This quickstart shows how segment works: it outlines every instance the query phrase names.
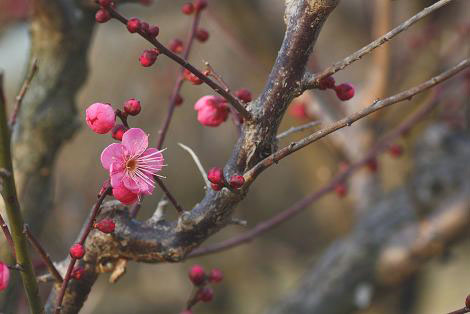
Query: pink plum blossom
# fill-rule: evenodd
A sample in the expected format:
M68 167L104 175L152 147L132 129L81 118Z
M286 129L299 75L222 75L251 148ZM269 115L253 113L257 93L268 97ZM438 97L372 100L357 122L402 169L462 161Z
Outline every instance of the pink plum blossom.
M224 99L216 96L208 95L201 98L195 103L194 108L198 112L197 117L198 121L203 125L212 127L216 127L225 121L226 121L229 113L229 108Z
M104 134L109 132L114 127L115 123L115 112L113 108L109 104L99 103L95 103L91 105L86 109L86 122L89 127L95 132L99 134Z
M0 291L2 291L6 289L8 285L10 276L9 269L7 265L1 262L0 263Z
M164 160L161 151L154 148L148 148L148 136L141 128L131 128L125 132L122 138L122 143L114 143L105 148L101 155L101 162L103 167L109 171L114 197L123 203L128 204L135 202L139 195L152 193L155 186L154 177L162 169Z

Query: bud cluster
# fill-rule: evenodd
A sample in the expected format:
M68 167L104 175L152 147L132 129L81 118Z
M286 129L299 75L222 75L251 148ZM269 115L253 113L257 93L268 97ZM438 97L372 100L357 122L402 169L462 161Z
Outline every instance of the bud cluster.
M320 90L333 89L336 93L337 96L339 100L345 101L349 100L354 97L355 93L355 89L353 85L349 83L344 83L337 85L336 84L335 80L331 75L320 80L319 83L318 87Z
M223 279L223 274L221 270L214 268L208 273L205 272L201 265L195 265L190 268L188 275L189 278L192 283L197 289L191 300L187 303L189 304L187 308L180 313L183 314L192 314L191 307L200 302L208 303L212 301L214 297L213 289L208 284L215 284L221 282Z
M208 175L208 179L211 183L212 190L219 191L224 187L231 189L235 189L235 190L239 189L244 185L245 181L244 176L236 174L231 176L227 182L225 179L222 169L218 167L214 167L209 170Z

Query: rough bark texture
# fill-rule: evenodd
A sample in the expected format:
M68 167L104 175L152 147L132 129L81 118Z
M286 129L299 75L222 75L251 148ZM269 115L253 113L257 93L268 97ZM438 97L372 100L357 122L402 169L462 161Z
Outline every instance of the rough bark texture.
M350 235L332 244L309 271L303 275L299 287L292 291L288 297L268 310L269 314L308 314L312 313L335 314L351 313L358 309L355 298L360 286L366 284L376 290L385 288L391 284L396 284L419 269L421 264L431 257L440 254L446 246L468 231L470 223L470 170L468 166L470 155L470 138L467 133L451 134L444 126L436 125L428 130L421 145L417 148L415 160L416 166L407 185L387 195L361 217Z
M249 183L240 192L234 192L224 189L218 193L210 189L202 200L189 212L183 214L177 222L170 222L163 220L157 222L153 221L139 222L130 218L126 210L118 208L105 214L112 216L116 223L116 229L113 236L92 233L86 243L86 256L81 262L87 271L84 280L72 281L68 288L64 299L62 313L78 313L99 273L108 270L112 270L117 261L122 258L142 262L179 262L192 250L213 234L229 223L229 219L234 208L246 195ZM305 66L317 37L329 14L338 4L339 0L287 0L286 19L287 28L285 37L274 66L262 95L247 107L255 119L244 124L241 135L233 151L232 156L223 170L228 177L235 172L243 173L265 157L272 153L276 146L276 138L277 130L283 115L290 101L301 92L301 80L305 73ZM50 295L46 310L49 314L54 308L56 289Z

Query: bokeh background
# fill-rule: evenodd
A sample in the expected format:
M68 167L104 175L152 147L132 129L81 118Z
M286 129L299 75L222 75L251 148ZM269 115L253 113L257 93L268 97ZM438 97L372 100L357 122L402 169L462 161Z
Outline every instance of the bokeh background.
M331 193L300 215L251 243L221 253L176 264L151 265L131 263L125 276L112 286L105 275L101 275L81 313L162 313L178 313L192 290L186 271L193 263L223 269L225 280L215 288L215 302L195 307L195 313L260 313L296 286L299 279L331 241L348 233L354 221L356 202L353 195L341 200ZM69 245L73 242L106 175L99 162L100 152L113 140L107 135L98 136L85 127L84 109L93 102L108 102L117 107L132 96L143 101L143 112L131 120L131 124L145 129L155 141L166 112L169 97L178 67L162 55L151 69L138 65L138 55L148 46L141 38L129 34L121 24L111 21L96 28L89 54L90 75L78 96L79 111L84 126L61 151L55 170L55 206L40 237L54 260L62 260ZM207 60L233 89L247 88L257 95L261 92L283 38L284 26L283 20L284 0L213 0L202 19L202 26L210 31L209 42L195 44L190 59L194 64L202 66L202 60ZM469 1L457 1L428 17L389 43L391 59L386 95L417 83L468 55ZM165 182L184 207L190 208L203 197L203 182L190 156L176 144L183 143L196 151L205 169L225 163L236 140L236 129L229 121L216 129L199 126L192 106L198 98L212 92L207 87L184 84L182 91L184 102L177 110L167 139L165 156L168 166L164 169ZM237 208L234 217L246 220L250 226L289 206L304 195L326 183L335 173L342 158L341 150L327 139L316 143L288 158L262 175L253 186L248 196ZM363 313L442 313L461 306L463 298L470 290L470 243L469 239L452 248L452 259L435 259L395 292L379 298ZM372 30L374 7L385 0L350 0L342 2L327 21L316 45L312 66L322 68L346 56L374 39ZM11 105L24 77L29 54L28 21L28 0L0 0L0 68L4 71L7 99ZM191 20L179 12L182 1L157 0L149 6L134 4L121 5L121 11L128 16L136 16L160 26L159 38L164 44L176 37L184 39ZM398 161L386 155L380 157L380 178L387 192L403 184L412 168L412 151L415 135L403 141L407 153ZM356 84L358 99L368 83L373 58L367 57L335 75L336 81ZM387 5L392 27L434 1L416 1L396 0ZM398 105L387 111L388 118L381 132L391 128L407 113ZM138 218L145 219L153 212L161 195L158 191L146 199ZM246 229L240 226L228 226L205 243L213 243L241 233ZM281 131L304 122L288 114L282 124ZM414 300L407 310L402 305L411 294ZM353 100L340 106L360 106ZM442 54L445 49L452 49L443 61ZM42 291L46 296L49 288L46 284ZM289 139L300 138L303 134L295 134ZM20 313L26 313L24 307L20 307ZM418 97L413 104L423 99Z

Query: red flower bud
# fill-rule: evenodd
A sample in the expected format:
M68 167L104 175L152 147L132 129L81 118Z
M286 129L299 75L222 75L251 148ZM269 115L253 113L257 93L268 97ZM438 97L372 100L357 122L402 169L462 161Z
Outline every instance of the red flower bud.
M209 281L215 283L217 283L223 280L223 274L221 270L217 269L212 269L209 275Z
M470 294L466 297L465 304L465 305L467 309L470 309Z
M300 119L308 119L309 117L307 112L307 108L305 102L295 101L290 105L289 110L289 115L290 115L295 118Z
M403 149L401 145L397 144L392 144L389 148L389 152L392 157L396 158L400 157L403 153Z
M343 101L346 101L352 98L355 94L355 90L353 85L349 83L344 83L334 87L338 98Z
M221 168L217 167L212 167L208 172L208 180L213 183L219 185L223 185L223 179L224 179L223 175L223 171Z
M146 22L141 22L140 29L143 33L148 33L149 29L149 24Z
M74 267L73 271L72 269L71 277L77 280L81 280L85 273L85 271L83 267L77 266L78 267Z
M94 227L100 231L107 234L114 232L115 228L115 224L113 220L108 218L104 218L106 219L103 219L97 223L95 223Z
M127 23L127 28L130 33L134 33L138 31L140 29L141 25L141 21L137 18L130 18Z
M77 243L73 245L72 245L69 251L71 257L76 259L80 259L84 256L85 252L83 245L79 244L81 243Z
M183 74L185 79L189 81L194 85L199 85L203 83L203 81L202 80L187 69L184 69Z
M110 5L111 5L112 1L113 0L99 0L98 2L100 6L106 7Z
M185 3L181 8L182 13L188 15L192 14L194 11L194 7L192 3Z
M324 78L319 81L319 89L322 90L331 89L335 88L335 79L331 76L329 76Z
M229 179L229 183L232 188L237 189L238 189L243 186L243 185L245 181L244 177L240 175L234 175Z
M101 8L103 9L100 9L96 12L95 17L96 22L100 23L104 23L110 20L111 16L108 10Z
M338 197L343 198L347 195L347 188L345 184L344 183L340 183L335 186L335 191Z
M111 132L112 136L115 140L121 141L122 139L123 134L128 130L125 126L121 124L118 124L114 126Z
M195 0L194 6L196 11L200 11L206 8L208 4L207 1L208 0Z
M215 191L220 191L223 187L223 185L215 184L216 183L211 183L211 188Z
M159 32L159 27L155 25L153 26L151 26L148 30L148 32L147 32L150 37L154 38L158 36Z
M202 28L200 28L196 31L195 35L196 39L200 41L201 42L206 42L208 40L209 36L209 35L208 31Z
M199 291L198 296L199 300L206 303L210 302L213 300L214 294L212 288L208 287L204 287Z
M139 58L139 61L143 67L148 67L154 64L157 58L158 54L158 50L154 49L147 49L149 50L145 50Z
M181 95L179 94L177 94L174 99L174 104L177 106L181 105L183 103L183 99Z
M247 103L252 101L252 97L251 93L248 89L242 88L235 92L235 96L241 100L242 102Z
M189 278L193 284L197 286L203 284L206 278L206 275L201 265L195 265L193 266L192 266L189 272Z
M373 172L377 172L378 168L378 162L376 158L371 158L373 159L368 160L366 165L369 170L369 171Z
M130 115L134 116L141 112L141 106L140 101L137 100L133 98L131 98L124 103L124 111Z
M172 52L176 53L180 53L183 52L184 48L183 42L179 39L172 39L169 44L169 48Z

